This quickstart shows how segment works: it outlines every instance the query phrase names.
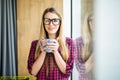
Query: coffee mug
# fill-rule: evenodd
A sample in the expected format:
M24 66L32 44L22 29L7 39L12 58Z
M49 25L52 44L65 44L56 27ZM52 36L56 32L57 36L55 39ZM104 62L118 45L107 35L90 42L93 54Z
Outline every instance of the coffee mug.
M52 42L51 39L43 39L39 40L39 42L40 46L44 48L47 47L47 43L51 43ZM47 49L45 49L45 52L48 53L53 53L53 50Z

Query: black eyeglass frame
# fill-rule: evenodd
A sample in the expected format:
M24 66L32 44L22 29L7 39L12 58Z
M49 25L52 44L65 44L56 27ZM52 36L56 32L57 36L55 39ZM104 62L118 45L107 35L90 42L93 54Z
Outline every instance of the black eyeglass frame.
M60 25L61 24L61 20L58 18L52 18L54 19L47 18L43 18L43 23L44 25L50 25L51 21L53 25ZM56 24L55 23L56 20L60 21ZM48 23L46 24L45 21L46 20L48 20Z

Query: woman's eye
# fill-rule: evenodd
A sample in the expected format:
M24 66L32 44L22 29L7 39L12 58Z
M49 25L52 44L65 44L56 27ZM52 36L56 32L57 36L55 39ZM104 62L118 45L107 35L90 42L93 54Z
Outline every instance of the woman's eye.
M52 20L55 22L56 22L60 21L57 19Z

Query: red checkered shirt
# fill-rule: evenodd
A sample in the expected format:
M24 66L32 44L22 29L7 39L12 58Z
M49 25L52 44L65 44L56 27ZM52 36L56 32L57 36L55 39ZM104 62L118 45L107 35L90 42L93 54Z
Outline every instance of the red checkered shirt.
M49 67L48 76L46 76L46 58L45 60L42 67L36 76L37 78L37 80L68 80L70 75L72 72L74 60L74 47L73 40L70 38L66 38L66 43L68 44L69 56L69 57L66 63L66 74L63 74L58 67L54 59L53 57L53 59L54 67L55 68L50 68L50 66ZM36 40L32 42L31 45L31 46L28 58L28 70L30 74L31 72L32 66L35 61L34 55L35 56L36 45L38 42L38 40ZM54 56L52 55L54 54L47 54L47 56L51 57L49 58L48 57L48 62L49 60L48 65L52 65L51 64L51 63L49 59L52 57ZM58 50L61 55L61 52L59 48Z

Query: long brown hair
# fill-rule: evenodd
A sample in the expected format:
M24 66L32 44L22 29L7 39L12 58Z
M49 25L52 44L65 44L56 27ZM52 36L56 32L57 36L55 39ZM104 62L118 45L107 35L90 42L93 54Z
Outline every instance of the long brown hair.
M43 21L44 17L48 12L56 14L59 18L60 19L60 23L59 28L56 34L56 38L59 37L59 40L58 40L60 47L61 53L64 60L67 61L68 57L68 50L66 44L66 40L63 35L63 29L62 22L62 18L59 13L54 9L56 8L49 8L45 9L45 11L43 13L42 20L40 28L40 35L39 33L40 37L39 35L39 40L45 38L49 38L47 31L45 29L45 25L44 27ZM35 51L36 57L40 54L40 46L41 45L37 44L36 53Z

